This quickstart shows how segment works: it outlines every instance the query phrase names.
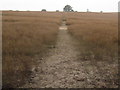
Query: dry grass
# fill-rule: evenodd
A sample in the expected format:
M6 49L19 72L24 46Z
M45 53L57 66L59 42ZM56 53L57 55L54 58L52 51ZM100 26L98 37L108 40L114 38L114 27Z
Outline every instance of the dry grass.
M3 83L4 87L14 87L18 86L23 83L24 80L25 82L25 78L29 76L31 72L31 68L35 65L37 65L35 59L32 59L36 56L34 55L42 56L47 49L50 45L54 45L56 39L58 27L60 23L61 18L63 17L61 12L54 12L56 13L50 12L29 12L31 11L26 12L16 11L17 12L8 11L7 12L3 12ZM78 47L80 47L80 49L82 56L89 56L93 58L97 61L100 60L102 64L97 66L102 74L107 77L107 75L105 69L111 72L108 73L112 75L109 78L113 77L115 80L117 70L116 68L116 64L113 64L117 62L118 44L118 32L117 27L118 29L117 20L117 14L115 13L75 13L69 12L71 13L64 13L67 19L68 29L69 27L69 32L79 40L80 44ZM103 60L108 62L109 60L110 62L108 67L107 65L109 64L104 64ZM91 63L96 64L92 62L91 60ZM103 66L103 64L105 65L107 66ZM111 67L113 68L108 68Z
M66 13L67 21L68 26L70 34L74 36L77 40L78 38L79 46L77 44L77 47L79 47L80 54L78 57L78 58L84 62L89 62L94 66L97 68L94 72L94 73L98 70L97 75L99 72L100 76L96 78L100 78L100 82L101 81L98 86L105 87L118 87L119 79L118 81L119 76L118 71L118 24L117 19L118 21L117 14L118 13ZM105 84L106 82L106 85L103 85L103 83ZM95 74L93 74L94 75L95 77ZM96 81L97 83L97 80Z
M24 83L26 77L29 77L32 67L37 64L35 60L33 59L35 55L37 55L42 56L42 55L47 49L50 45L54 45L55 43L56 37L57 35L60 18L61 13L43 12L20 12L4 11L3 14L3 55L3 87L15 87L20 85L18 84L23 84L23 81ZM41 58L40 56L39 58Z
M98 60L99 59L103 60L101 59L105 56L108 56L113 58L117 57L118 49L118 30L117 13L66 13L67 20L68 20L67 22L69 26L69 30L71 34L73 34L78 40L79 38L80 43L85 45L84 46L87 48L88 53L89 51L93 53L94 53L94 57Z

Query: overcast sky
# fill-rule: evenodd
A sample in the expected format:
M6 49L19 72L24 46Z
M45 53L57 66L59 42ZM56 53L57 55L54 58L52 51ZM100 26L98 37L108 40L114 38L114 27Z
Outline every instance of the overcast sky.
M119 0L1 0L0 3L0 10L26 10L37 11L41 11L41 9L46 9L48 11L53 11L58 10L62 11L64 6L67 5L67 4L72 6L73 8L73 10L78 11L86 11L88 8L90 11L97 12L101 11L108 12L117 12L118 10L118 4Z

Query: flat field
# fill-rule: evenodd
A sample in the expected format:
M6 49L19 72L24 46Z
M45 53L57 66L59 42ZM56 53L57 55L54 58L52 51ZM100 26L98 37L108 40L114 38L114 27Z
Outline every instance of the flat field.
M113 58L117 57L118 51L118 14L116 13L65 13L65 14L67 18L67 22L70 33L74 36L79 40L81 44L85 44L83 45L88 49L85 52L85 53L90 55L90 53L93 54L94 58L102 60L103 58L108 56L109 57Z
M60 21L60 14L56 13L48 12L32 12L12 11L3 11L2 19L3 29L3 52L3 86L7 87L12 86L10 87L16 86L20 86L19 85L22 81L23 84L24 79L29 76L31 69L37 64L35 59L34 61L33 58L34 57L38 54L40 59L42 55L42 54L46 52L48 48L53 46L55 43ZM15 83L18 83L18 85L17 84Z
M25 87L40 87L37 85L38 83L41 87L69 87L73 87L94 88L109 87L113 88L117 87L118 83L118 17L118 13L109 13L77 12L50 12L16 11L3 11L2 20L3 30L2 28L3 35L2 33L3 57L3 87L18 87L25 84L28 79L31 80L31 74L35 71L34 75L38 75L33 78L40 77L40 80L34 80L35 84L37 82L36 86L33 82L32 86L28 82ZM60 26L68 27L68 30L59 30ZM55 73L59 80L55 78L51 78ZM64 77L64 81L60 79ZM39 66L39 69L34 68ZM69 77L70 74L73 77ZM44 55L45 59L42 58ZM42 62L42 67L41 65Z

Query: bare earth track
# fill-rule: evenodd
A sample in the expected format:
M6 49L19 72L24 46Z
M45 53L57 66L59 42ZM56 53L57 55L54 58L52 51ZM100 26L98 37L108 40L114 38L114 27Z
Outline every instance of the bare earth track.
M59 29L59 32L56 46L54 47L56 48L51 49L49 53L50 54L49 57L45 57L43 61L38 68L37 72L35 72L35 77L32 77L32 81L23 86L25 89L25 87L28 88L87 88L100 87L104 87L107 85L102 81L100 81L101 75L98 70L97 67L91 64L91 61L85 61L83 62L79 60L78 59L79 51L78 53L77 47L74 46L78 43L73 39L68 32L67 27L65 23L66 22L63 22ZM113 87L115 87L114 85Z

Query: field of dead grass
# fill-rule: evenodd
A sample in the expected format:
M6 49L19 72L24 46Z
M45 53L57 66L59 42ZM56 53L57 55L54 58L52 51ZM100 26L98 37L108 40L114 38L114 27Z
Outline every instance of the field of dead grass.
M78 39L79 45L78 45L80 53L81 54L77 57L84 62L88 62L90 61L92 65L96 67L100 75L101 76L96 78L100 78L102 82L98 84L101 85L104 87L113 87L118 86L119 81L118 78L119 77L118 70L118 32L118 14L116 13L65 13L65 14L67 18L68 29L70 34L75 38ZM103 83L106 83L107 86L103 85ZM95 70L94 72L96 72ZM96 81L97 83L97 80Z
M102 75L106 77L109 77L106 75L111 75L108 79L108 83L110 78L116 79L117 77L117 71L117 67L116 62L117 64L118 44L118 30L117 13L76 13L70 12L65 13L55 12L56 13L50 12L33 12L29 11L25 12L18 11L14 12L10 11L4 11L3 14L3 53L3 86L6 87L16 87L23 83L24 82L26 77L29 77L32 67L37 64L34 58L36 54L37 55L41 56L46 52L48 48L55 44L56 36L57 36L58 28L61 22L60 21L63 16L62 14L64 14L67 21L68 29L70 34L74 36L78 40L80 44L78 47L80 47L80 52L83 60L91 60L90 58L92 58L91 63L96 64L93 60L98 61L102 61L100 65L97 66ZM103 61L109 62L109 65L104 63ZM106 74L106 70L111 72Z
M90 55L92 52L94 59L95 57L98 61L100 59L101 61L104 57L108 57L107 56L112 59L117 57L118 51L118 20L117 13L63 13L66 15L67 19L67 23L69 27L69 32L79 40L81 44L87 48L85 53Z
M3 31L3 52L2 50L3 56L3 87L16 87L20 85L21 84L23 84L27 76L28 78L31 73L31 68L32 70L33 66L37 65L36 61L33 58L37 55L41 56L40 59L42 56L42 54L46 52L48 48L55 44L55 42L57 34L60 21L61 14L58 12L59 13L45 12L31 12L13 11L3 11L2 19Z

